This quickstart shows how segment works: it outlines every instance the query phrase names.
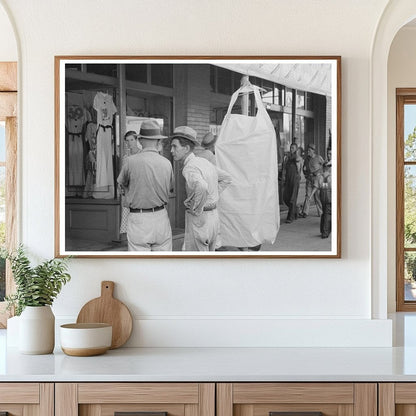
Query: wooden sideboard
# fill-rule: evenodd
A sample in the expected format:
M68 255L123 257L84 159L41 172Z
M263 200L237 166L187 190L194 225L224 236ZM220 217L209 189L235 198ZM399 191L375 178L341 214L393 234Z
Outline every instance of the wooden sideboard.
M276 383L163 383L120 382L84 383L0 383L0 415L15 416L212 416L396 416L416 416L416 382L404 383L375 383L315 382L301 383L294 382Z

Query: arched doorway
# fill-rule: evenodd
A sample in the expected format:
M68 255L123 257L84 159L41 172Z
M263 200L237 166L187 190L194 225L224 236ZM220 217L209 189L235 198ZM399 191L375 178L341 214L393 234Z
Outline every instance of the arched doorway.
M395 217L395 205L391 203L391 197L395 191L395 175L391 175L391 168L394 173L394 166L389 166L388 145L390 140L394 140L389 133L389 122L390 118L388 100L388 61L390 48L393 40L400 28L416 17L416 4L411 0L397 0L389 3L380 19L373 43L371 59L371 131L372 143L371 158L372 180L371 194L372 234L371 238L372 298L372 317L376 319L386 319L388 310L386 298L395 290L391 283L396 273L392 272L395 267L395 235L391 235L392 231L391 222Z

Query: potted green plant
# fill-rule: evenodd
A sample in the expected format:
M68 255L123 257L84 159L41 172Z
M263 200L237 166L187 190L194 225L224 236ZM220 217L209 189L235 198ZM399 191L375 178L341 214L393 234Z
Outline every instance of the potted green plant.
M63 287L70 279L68 271L68 258L46 260L36 266L32 266L23 246L22 245L12 252L6 252L5 256L10 262L11 268L16 286L16 292L5 297L9 310L14 310L14 314L19 316L19 351L27 354L45 354L50 353L54 350L55 319L51 307L53 302Z

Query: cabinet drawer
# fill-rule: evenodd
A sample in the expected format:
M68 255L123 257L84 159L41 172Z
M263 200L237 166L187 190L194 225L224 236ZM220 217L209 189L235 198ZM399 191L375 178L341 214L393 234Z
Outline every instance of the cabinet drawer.
M233 383L219 383L217 387L217 416L279 416L279 413L296 416L309 416L322 414L324 416L377 416L377 385L373 383Z
M131 414L138 413L142 416L158 416L154 414L166 414L166 416L215 416L215 384L211 383L59 383L55 385L56 416L90 416L94 415L107 416L113 416L117 413L123 413Z
M97 383L80 383L78 386L78 402L81 403L182 403L197 404L199 401L199 385L196 383L185 384L175 383L147 383L143 384L131 383L113 383L109 384Z
M53 384L47 383L0 383L0 415L4 414L10 416L22 416L31 415L54 416L54 407Z
M416 383L379 383L379 416L412 416L416 415Z

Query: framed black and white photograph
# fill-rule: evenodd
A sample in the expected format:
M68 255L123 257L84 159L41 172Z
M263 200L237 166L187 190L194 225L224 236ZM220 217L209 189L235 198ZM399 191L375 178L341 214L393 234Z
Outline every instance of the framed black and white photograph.
M55 193L55 255L85 257L173 257L340 258L341 252L341 58L337 56L185 57L56 56L55 61L55 147L56 172Z

